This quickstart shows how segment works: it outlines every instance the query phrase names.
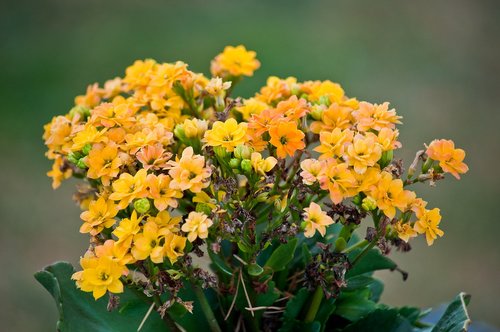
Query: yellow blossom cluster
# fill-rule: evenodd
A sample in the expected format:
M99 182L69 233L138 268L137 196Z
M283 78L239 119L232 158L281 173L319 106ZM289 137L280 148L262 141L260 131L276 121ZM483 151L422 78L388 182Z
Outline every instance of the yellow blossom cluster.
M398 125L402 119L388 103L375 104L348 97L340 85L330 81L299 81L292 77L284 79L272 76L254 97L242 100L230 98L231 88L245 76L251 76L260 65L255 53L241 46L228 47L211 62L212 79L191 71L184 62L160 63L150 59L136 61L126 69L124 77L89 86L85 94L75 98L75 106L65 115L55 117L46 125L43 137L48 148L47 157L55 162L49 174L56 189L64 179L74 176L86 180L76 196L82 209L80 232L90 234L92 244L81 260L83 270L73 274L78 286L98 298L107 292L120 293L128 271L139 266L146 269L143 274L154 274L147 262L165 269L179 269L190 250L205 242L227 240L236 242L240 235L255 231L255 227L246 226L247 220L271 220L266 216L259 219L260 207L275 206L277 223L290 217L308 239L318 233L323 237L334 220L320 205L352 203L359 209L372 214L375 219L388 218L385 234L405 241L424 233L429 244L444 233L438 228L441 218L439 209L426 209L426 202L405 187L415 182L438 179L445 172L457 177L468 170L463 162L465 153L448 140L434 140L421 155L423 165L421 174L414 179L410 173L405 180L393 159L393 151L400 148ZM243 231L230 225L241 215L251 216L243 219ZM249 250L245 240L241 240L240 247Z

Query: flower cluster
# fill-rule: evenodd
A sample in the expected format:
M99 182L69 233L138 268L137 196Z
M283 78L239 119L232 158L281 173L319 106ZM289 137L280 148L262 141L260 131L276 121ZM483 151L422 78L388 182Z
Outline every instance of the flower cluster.
M372 243L389 242L398 245L422 233L430 246L443 232L439 227L441 217L439 208L428 208L427 203L408 187L415 183L428 181L433 184L448 172L457 178L468 170L464 161L465 153L448 140L436 140L420 151L405 175L401 162L394 159L394 151L401 148L397 126L402 119L388 103L376 104L348 97L340 85L330 81L299 81L295 78L270 77L257 94L247 99L231 98L232 88L245 76L251 76L260 65L255 53L242 46L228 47L211 62L212 79L191 71L184 62L160 63L150 59L137 61L126 69L124 77L89 86L85 94L77 97L73 108L65 115L55 117L45 127L44 139L48 149L47 155L54 163L49 175L56 189L63 180L74 176L85 180L75 197L82 209L80 232L90 234L90 247L81 260L82 270L73 275L79 288L99 298L107 292L121 293L125 284L135 285L139 274L149 282L142 285L145 291L162 294L170 281L180 279L195 282L201 273L191 262L190 254L218 254L226 243L232 243L235 255L247 265L255 266L261 254L276 241L285 242L296 237L322 242L332 224L337 223L356 229L364 216L371 215L376 233L366 239ZM176 300L176 287L169 290Z

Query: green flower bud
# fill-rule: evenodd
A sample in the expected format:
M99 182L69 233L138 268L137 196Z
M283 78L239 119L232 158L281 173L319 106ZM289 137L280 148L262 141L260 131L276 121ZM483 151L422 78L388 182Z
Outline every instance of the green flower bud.
M323 105L330 106L331 103L329 97L330 96L324 95L319 98L319 103Z
M72 152L67 155L67 160L72 163L76 165L81 157L82 157L80 153L78 152Z
M262 192L264 193L260 193L256 198L255 197L256 201L261 202L265 202L267 200L268 196L269 196L267 192Z
M249 173L252 171L252 167L251 162L249 159L243 159L241 162L240 166L243 171Z
M76 164L76 166L82 169L87 169L87 166L84 159L86 158L82 158L78 160Z
M74 107L69 111L69 114L72 119L73 118L77 115L79 115L82 119L86 119L89 115L90 117L90 109L82 105L78 105Z
M229 163L229 166L234 169L234 168L238 168L240 165L240 159L232 158Z
M435 161L430 158L426 158L428 159L423 163L422 168L422 174L426 174L433 165L434 162Z
M215 153L218 158L224 159L228 158L230 154L227 152L226 148L225 148L221 146L217 146L213 148L213 149Z
M321 120L322 115L325 109L325 106L323 105L314 105L310 114L311 115L313 119L317 120Z
M366 211L371 211L375 209L377 207L375 199L372 199L374 198L367 196L369 197L365 197L362 201L361 207Z
M393 158L393 150L388 150L390 151L384 151L382 154L381 158L378 162L381 168L384 168L389 165Z
M251 158L251 154L255 151L252 148L245 145L239 145L235 148L234 152L234 156L239 159L249 159Z
M142 214L146 213L150 210L151 206L150 201L146 198L142 198L137 200L134 202L134 208L137 212Z
M209 206L205 203L198 203L196 206L196 212L200 212L203 213L209 217L212 212L212 210L210 206Z
M183 126L184 125L178 124L174 129L174 134L178 139L182 141L186 141L187 139Z
M88 143L82 148L82 152L84 155L88 155L91 149L92 149L92 145Z

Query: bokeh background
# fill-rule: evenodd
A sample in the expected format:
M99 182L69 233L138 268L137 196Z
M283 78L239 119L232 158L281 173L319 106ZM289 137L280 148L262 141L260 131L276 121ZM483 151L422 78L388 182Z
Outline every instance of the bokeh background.
M33 273L58 259L76 263L87 247L87 237L78 233L80 212L71 199L75 181L67 181L58 191L52 191L46 172L50 167L41 138L44 125L52 116L68 112L75 95L83 93L88 84L123 75L125 67L135 60L151 57L161 61L185 60L192 70L208 73L209 61L227 45L243 44L257 52L263 65L254 77L243 82L236 92L249 97L272 74L280 76L294 75L300 79L330 79L341 83L349 95L374 102L390 101L403 117L405 125L400 128L404 151L398 155L410 162L415 151L434 138L451 138L468 152L467 159L471 171L459 182L449 178L434 189L424 185L417 188L420 194L442 209L444 236L428 249L422 238L413 242L415 249L406 255L394 255L402 269L410 272L410 278L404 283L398 273L380 273L387 282L384 302L395 305L410 304L429 308L450 299L462 290L472 294L471 315L476 320L500 326L499 304L500 288L500 221L496 210L499 205L500 123L500 3L496 1L439 0L411 1L329 1L250 1L70 0L17 1L0 2L0 148L2 152L0 167L0 313L1 331L52 331L58 313L49 295L32 277Z

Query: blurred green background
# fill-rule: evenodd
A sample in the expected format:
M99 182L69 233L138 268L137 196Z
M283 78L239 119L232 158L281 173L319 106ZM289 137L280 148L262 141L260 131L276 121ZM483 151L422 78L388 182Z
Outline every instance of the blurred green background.
M402 268L411 274L405 283L398 273L380 273L387 283L383 301L395 305L433 306L450 299L461 290L472 294L471 316L500 327L498 299L500 295L500 221L493 211L499 206L500 120L500 5L498 1L326 1L133 1L63 0L35 1L17 0L0 3L0 100L1 104L0 147L4 153L0 165L1 213L0 246L0 322L7 331L53 331L58 312L48 294L31 275L53 261L64 260L76 263L87 247L87 237L79 233L79 211L70 198L76 181L67 181L58 191L52 191L46 172L50 167L41 138L44 124L55 115L66 113L72 105L74 96L84 92L87 84L123 75L124 69L136 59L150 57L162 61L186 60L192 70L208 73L210 60L227 45L243 44L257 52L263 65L254 77L243 82L236 91L248 97L272 74L280 76L294 75L301 79L330 79L341 83L348 95L375 102L390 101L404 118L400 136L405 148L400 154L409 164L415 151L434 138L451 138L468 152L467 159L471 171L459 182L449 178L434 189L423 185L416 189L431 205L441 207L445 236L428 249L422 238L413 242L414 250L404 255L394 255Z

